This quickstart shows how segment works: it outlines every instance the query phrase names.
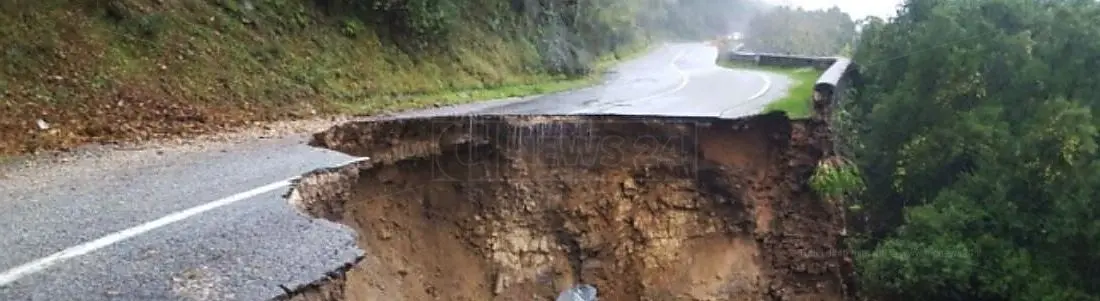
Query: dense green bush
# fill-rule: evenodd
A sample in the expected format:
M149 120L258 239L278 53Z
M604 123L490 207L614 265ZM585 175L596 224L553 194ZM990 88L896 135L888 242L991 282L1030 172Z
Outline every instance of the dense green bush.
M1097 152L1097 122L1091 111L1100 104L1100 78L1095 73L1100 64L1100 5L1096 1L964 0L908 0L895 20L872 20L865 26L854 56L867 82L842 109L850 115L854 140L848 145L868 182L860 231L865 240L865 255L857 258L862 288L867 293L882 300L1100 300L1100 205L1100 156Z
M457 0L313 0L316 4L332 14L345 14L359 19L364 23L375 25L375 27L385 29L396 38L395 41L412 42L418 45L429 42L445 39L454 28L459 25L459 20L462 16L461 5Z

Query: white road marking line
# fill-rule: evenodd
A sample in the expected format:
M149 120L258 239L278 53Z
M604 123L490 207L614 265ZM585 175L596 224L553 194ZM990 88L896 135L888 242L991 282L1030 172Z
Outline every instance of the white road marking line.
M680 59L686 54L687 50L681 50L670 62L670 66L677 72L681 79L681 82L673 89L664 91L660 93L637 99L629 102L644 101L660 97L666 96L684 89L689 82L689 78L688 74L678 67L676 66L676 62Z
M22 278L41 271L72 258L88 254L97 250L194 216L221 207L244 200L288 186L299 176L295 176L287 179L278 181L259 187L193 207L147 222L143 224L107 235L95 240L83 243L35 260L0 273L0 287L6 286ZM367 158L360 158L337 165L341 166L369 159Z
M630 100L608 103L598 107L582 109L577 111L570 112L570 114L583 114L590 110L595 110L597 111L614 107L629 106L624 103L645 101L660 97L666 96L684 89L689 82L689 78L688 74L676 66L676 62L684 56L687 52L687 50L680 50L668 64L677 72L681 79L680 83L674 88L670 90L663 91L659 93L640 98Z
M765 83L763 87L755 94L747 100L753 100L762 96L770 90L772 83L767 75L759 72L752 72L761 78Z
M764 72L754 71L745 70L745 72L751 73L761 78L764 82L764 84L760 91L759 91L754 95L744 101L733 106L725 109L719 112L718 117L722 117L727 116L729 112L744 107L748 102L758 98L762 96L770 90L772 85L772 82L768 76L768 74Z

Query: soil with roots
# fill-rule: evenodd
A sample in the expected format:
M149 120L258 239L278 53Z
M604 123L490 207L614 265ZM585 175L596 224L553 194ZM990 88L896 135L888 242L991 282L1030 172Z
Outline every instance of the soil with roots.
M312 144L371 159L346 166L310 172L297 182L289 196L290 202L304 213L344 224L357 231L364 257L325 280L297 289L283 298L291 300L553 300L559 292L581 282L597 287L600 300L848 300L849 260L840 242L843 235L843 211L815 195L807 183L827 141L826 125L812 121L792 121L780 113L735 119L640 116L477 116L379 120L347 123L315 135Z

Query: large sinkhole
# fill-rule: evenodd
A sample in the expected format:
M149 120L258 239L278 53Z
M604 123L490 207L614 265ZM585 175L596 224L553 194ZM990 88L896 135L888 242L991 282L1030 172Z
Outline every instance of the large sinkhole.
M309 173L296 183L289 196L291 204L308 215L341 223L355 230L365 257L326 280L294 290L286 300L553 300L563 290L580 283L597 287L599 300L843 300L845 296L846 255L838 247L843 223L839 209L817 198L805 183L821 155L816 125L788 120L782 113L736 119L636 116L462 116L351 122L316 134L311 144L371 160Z

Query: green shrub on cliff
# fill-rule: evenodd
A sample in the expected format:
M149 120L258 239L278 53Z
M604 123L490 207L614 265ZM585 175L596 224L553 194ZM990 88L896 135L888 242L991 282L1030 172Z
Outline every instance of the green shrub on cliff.
M810 184L813 189L822 196L827 198L834 199L841 198L862 192L864 184L862 177L859 172L858 168L851 163L837 157L823 160L816 168L810 179Z

